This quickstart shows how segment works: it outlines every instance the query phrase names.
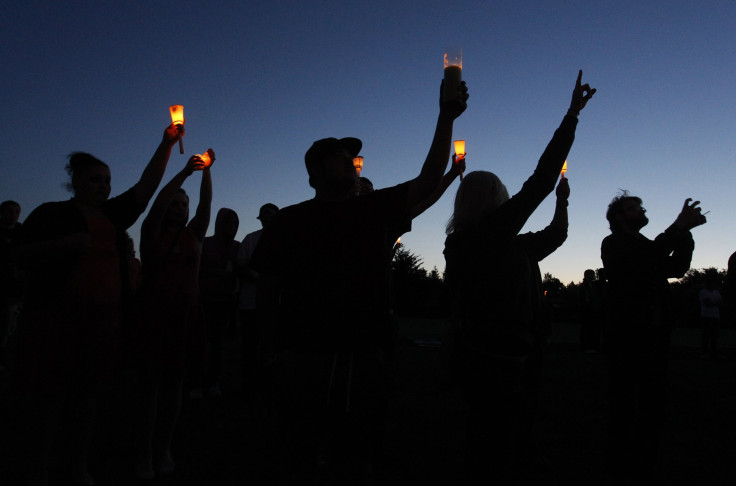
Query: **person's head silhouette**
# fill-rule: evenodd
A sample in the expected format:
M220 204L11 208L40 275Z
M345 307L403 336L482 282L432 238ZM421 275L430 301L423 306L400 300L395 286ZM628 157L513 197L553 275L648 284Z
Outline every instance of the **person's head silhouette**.
M328 138L315 141L305 155L305 163L309 176L309 183L316 191L316 198L321 199L346 199L352 197L358 176L352 161L362 148L362 143L359 139L347 137L342 139Z

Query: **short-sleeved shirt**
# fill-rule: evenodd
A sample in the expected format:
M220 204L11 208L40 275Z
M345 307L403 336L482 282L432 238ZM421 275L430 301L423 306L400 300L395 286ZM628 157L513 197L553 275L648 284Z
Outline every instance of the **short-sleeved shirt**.
M345 201L325 201L314 199L282 209L272 224L264 231L253 258L253 267L262 277L275 283L280 299L278 333L282 346L296 350L323 352L371 348L378 345L384 332L379 323L385 322L389 302L388 289L391 248L387 243L408 217L406 202L408 187L406 183Z

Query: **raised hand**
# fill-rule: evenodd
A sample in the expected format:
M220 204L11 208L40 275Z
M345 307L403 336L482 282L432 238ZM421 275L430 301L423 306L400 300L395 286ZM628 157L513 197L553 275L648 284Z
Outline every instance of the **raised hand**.
M693 198L687 198L684 203L683 207L675 222L675 225L683 229L689 230L693 228L706 223L707 221L706 217L701 212L701 208L699 207L700 201L691 202Z
M440 114L448 117L453 120L460 116L464 112L467 107L467 101L469 97L467 86L465 81L462 81L458 89L462 93L460 100L456 99L446 100L443 99L444 87L444 81L443 79L440 89Z
M189 174L193 173L194 171L203 170L205 167L205 162L201 159L199 155L194 155L189 158L185 167L185 171Z
M206 166L206 168L212 168L210 167L214 164L216 157L215 159L215 154L212 148L208 148L207 150L207 154L208 154L210 158L210 162L209 165Z
M165 130L163 137L164 142L171 146L172 146L185 134L185 129L183 125L174 125L172 122Z
M564 177L561 177L556 189L556 196L558 201L567 201L569 197L570 193L570 189L568 179Z
M592 88L587 83L581 86L582 76L582 70L579 70L575 87L573 91L572 98L570 106L570 110L574 111L577 115L583 109L596 91L596 89Z
M466 169L466 163L465 156L458 158L456 154L452 154L452 165L451 170L458 176L462 177Z

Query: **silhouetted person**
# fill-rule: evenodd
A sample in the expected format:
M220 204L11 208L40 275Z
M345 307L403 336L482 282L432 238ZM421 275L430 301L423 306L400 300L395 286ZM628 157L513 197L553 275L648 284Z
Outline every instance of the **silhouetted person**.
M567 211L569 188L567 179L561 178L556 190L557 202L551 225L538 233L518 234L529 217L553 189L574 139L578 115L596 90L582 84L580 71L572 96L570 108L541 157L534 172L517 194L510 198L506 188L494 173L476 171L465 175L456 195L453 214L447 225L447 238L445 243L446 277L453 299L453 318L460 329L458 358L462 385L468 403L467 432L463 484L506 484L520 474L520 468L531 462L531 436L543 349L549 333L548 320L543 309L541 279L538 263L558 248L567 238Z
M380 347L385 331L374 324L387 321L387 282L390 265L388 238L394 228L406 221L412 207L430 195L439 185L449 158L453 121L466 109L465 101L448 101L441 104L433 143L418 177L400 185L355 197L357 175L352 161L363 145L357 138L329 138L316 141L305 154L305 161L310 184L315 190L315 198L280 210L272 226L265 229L253 259L253 267L260 273L265 295L277 295L280 300L277 319L274 323L281 352L275 367L276 398L284 423L284 435L289 446L287 461L290 473L302 481L317 474L318 455L326 462L328 476L337 484L351 484L365 474L370 465L376 431L385 411L387 380ZM466 87L461 85L463 100L467 99Z
M22 225L18 220L22 209L16 201L7 200L0 204L0 372L6 372L5 353L8 339L15 329L17 318L17 314L23 291L23 280L21 271L15 263L11 261L11 252L17 241Z
M601 284L596 278L595 270L589 269L584 272L584 278L579 288L581 313L580 318L580 338L582 351L588 353L594 353L600 350L601 325L603 305L603 298Z
M720 283L718 274L714 272L706 274L704 288L700 290L699 294L700 312L700 320L702 329L701 342L701 357L709 357L713 359L718 359L718 340L721 323L721 312L724 302L718 287Z
M253 254L259 242L264 229L272 223L280 208L270 202L261 206L257 219L261 222L262 228L246 235L239 248L237 258L237 272L240 277L239 304L241 331L241 356L243 375L243 390L252 399L261 392L264 384L262 375L264 362L264 337L269 341L273 341L273 337L265 337L257 306L257 294L260 277L250 264ZM266 344L267 349L273 345Z
M87 468L87 454L92 434L98 382L110 376L118 364L123 316L131 294L129 286L126 229L131 226L145 209L163 176L172 147L184 132L172 124L165 131L162 141L136 184L121 195L111 198L111 173L107 164L87 153L77 152L71 154L66 169L71 177L70 187L75 195L68 201L45 203L34 210L24 222L18 254L26 269L28 281L20 331L18 365L20 385L28 399L26 410L29 417L27 437L30 442L28 484L48 485L48 467L52 441L65 401L70 400L77 420L72 428L71 459L71 480L81 484L93 484Z
M667 360L670 341L670 330L672 306L671 295L667 279L681 277L689 270L694 244L690 229L707 222L696 202L686 200L681 212L673 224L652 241L639 232L648 222L641 199L624 192L609 204L606 216L612 233L602 241L601 254L607 279L610 304L607 343L609 375L609 476L615 482L656 480L657 449L666 408Z
M143 280L140 292L141 308L138 363L141 394L140 416L135 473L139 479L152 480L155 472L164 475L172 473L175 466L171 450L171 446L180 408L183 382L187 365L201 366L204 356L205 340L198 282L202 245L209 224L212 189L210 166L206 167L201 158L195 155L190 158L185 166L159 193L141 227L141 249ZM197 170L202 172L198 205L194 217L189 221L189 198L180 185ZM214 151L208 149L211 162L215 161Z
M729 258L727 265L727 273L725 281L723 296L725 304L726 313L731 324L736 324L736 251Z
M199 282L207 341L207 353L203 380L201 376L201 370L194 372L195 376L194 388L190 389L190 397L201 398L203 387L210 397L218 397L222 394L219 383L222 372L222 348L224 336L227 326L235 324L237 287L236 260L240 242L234 239L239 226L239 219L236 212L228 208L220 208L216 218L214 235L204 239L199 276Z

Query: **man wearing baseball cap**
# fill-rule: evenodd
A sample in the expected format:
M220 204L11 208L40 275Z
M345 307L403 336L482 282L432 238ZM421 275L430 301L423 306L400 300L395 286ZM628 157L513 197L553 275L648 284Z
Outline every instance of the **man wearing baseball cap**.
M279 358L274 368L274 388L277 404L287 431L285 439L289 473L304 480L321 474L356 482L372 465L372 456L379 439L387 395L387 377L381 349L387 329L389 296L387 289L390 267L389 233L408 220L412 208L432 194L439 186L449 159L453 122L466 109L467 89L462 83L460 100L442 101L432 144L417 177L401 184L355 198L355 189L358 178L353 162L363 146L358 138L326 138L314 142L304 156L310 186L315 189L315 198L280 210L272 225L265 229L253 259L253 267L261 274L262 291L268 302L279 302L270 321L276 332ZM318 473L318 463L324 470Z

